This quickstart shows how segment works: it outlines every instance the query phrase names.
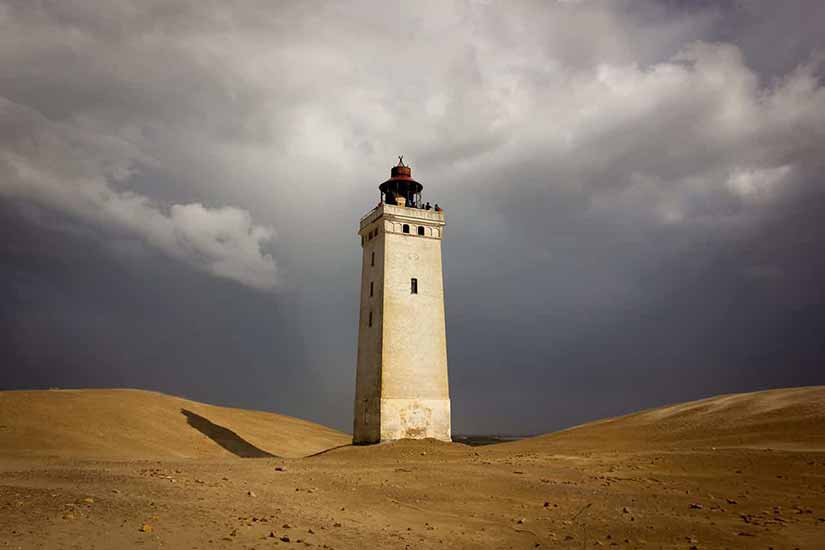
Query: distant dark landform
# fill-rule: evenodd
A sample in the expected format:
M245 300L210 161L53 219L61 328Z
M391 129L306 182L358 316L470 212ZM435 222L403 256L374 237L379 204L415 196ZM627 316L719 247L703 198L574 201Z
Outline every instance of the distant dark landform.
M471 446L481 446L512 441L516 441L533 436L529 435L458 435L454 434L452 437L452 442L461 443Z

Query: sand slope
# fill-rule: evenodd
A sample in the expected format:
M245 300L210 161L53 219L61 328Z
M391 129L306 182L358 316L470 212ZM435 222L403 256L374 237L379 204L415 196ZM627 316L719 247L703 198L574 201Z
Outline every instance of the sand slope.
M552 548L685 549L822 548L825 537L825 410L825 388L802 388L720 397L647 411L518 442L476 447L428 440L359 447L345 446L306 458L239 460L236 455L259 456L263 452L295 456L348 442L348 436L305 422L272 414L220 408L153 393L136 391L0 392L0 481L0 548L186 548L237 549L310 546L340 550L422 548L503 549ZM117 460L75 460L104 453ZM119 458L125 453L133 457L159 456L151 461Z
M795 450L825 450L825 385L726 395L648 410L620 417L597 421L558 432L516 442L496 445L509 451L524 450L582 450L605 451L616 450L717 447L741 447Z
M155 392L126 389L99 390L0 391L0 454L11 455L110 458L207 458L268 456L295 457L304 456L350 442L350 435L310 422L272 413L213 406Z

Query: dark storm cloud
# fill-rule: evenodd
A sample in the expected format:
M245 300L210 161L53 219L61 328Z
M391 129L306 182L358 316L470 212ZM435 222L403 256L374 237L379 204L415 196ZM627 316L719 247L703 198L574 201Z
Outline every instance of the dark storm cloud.
M201 399L286 412L348 428L353 389L359 255L355 223L377 201L377 187L397 153L406 153L430 200L448 208L445 261L450 370L456 431L536 432L668 401L780 385L825 383L815 366L824 353L815 329L823 320L821 228L825 116L819 2L524 2L293 4L123 1L113 2L0 2L0 198L4 221L2 318L5 387L118 385L148 387Z

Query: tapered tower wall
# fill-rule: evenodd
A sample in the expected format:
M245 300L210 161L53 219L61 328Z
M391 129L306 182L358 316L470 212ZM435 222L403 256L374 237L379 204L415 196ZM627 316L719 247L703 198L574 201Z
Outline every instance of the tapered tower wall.
M362 219L360 235L363 243L360 311L359 316L359 330L355 401L354 408L354 435L353 439L355 443L371 443L380 441L380 403L381 381L383 300L384 256L384 233L379 231L377 220L372 218L366 225ZM367 233L376 235L370 239Z
M354 443L372 443L384 440L430 437L449 441L451 434L441 244L445 223L443 212L382 204L362 219L360 231L363 243L360 320L354 427Z

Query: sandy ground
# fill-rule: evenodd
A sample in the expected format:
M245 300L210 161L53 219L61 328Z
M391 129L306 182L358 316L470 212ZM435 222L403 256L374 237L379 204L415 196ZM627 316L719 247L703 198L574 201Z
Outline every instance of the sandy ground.
M351 436L318 424L287 416L272 413L215 406L154 392L129 389L10 391L0 393L0 455L127 459L144 458L185 458L262 457L270 456L293 457L305 456L351 442Z
M8 446L14 432L0 398L0 419L7 447L0 447L0 548L255 548L316 546L323 548L740 548L825 549L825 388L806 388L722 397L628 416L524 441L479 447L428 441L405 441L368 447L342 447L305 458L242 458L216 443L218 456L98 459L41 452L31 443ZM40 396L29 397L34 409ZM209 436L185 424L208 441Z

